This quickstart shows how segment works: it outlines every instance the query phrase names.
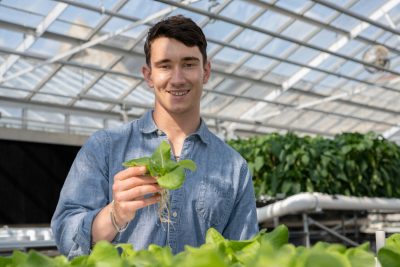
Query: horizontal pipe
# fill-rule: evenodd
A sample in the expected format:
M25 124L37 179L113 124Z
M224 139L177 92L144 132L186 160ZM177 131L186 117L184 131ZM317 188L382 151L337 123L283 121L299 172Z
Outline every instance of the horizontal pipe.
M289 197L285 199L257 209L257 217L259 223L278 217L290 214L323 210L377 210L396 211L400 211L400 199L392 198L382 198L360 197L356 197L340 195L331 195L319 193L301 193Z

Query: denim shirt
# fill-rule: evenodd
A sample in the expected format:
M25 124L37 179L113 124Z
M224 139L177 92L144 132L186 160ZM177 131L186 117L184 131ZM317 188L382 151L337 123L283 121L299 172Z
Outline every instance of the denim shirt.
M184 140L180 158L193 160L197 166L197 170L193 172L187 170L184 185L179 189L170 191L170 223L161 223L158 216L158 203L139 210L124 232L117 234L112 243L132 243L136 250L147 248L150 244L169 245L175 254L183 250L185 245L198 246L204 243L207 230L211 227L215 228L226 238L235 240L248 239L258 232L254 191L251 177L246 162L239 154L208 130L205 124L202 120L199 129ZM79 152L71 168L61 192L59 201L51 223L52 228L59 251L70 258L84 254L89 254L91 249L91 228L93 220L99 211L112 201L113 176L123 169L122 162L132 159L150 155L167 136L162 131L158 130L152 117L152 111L148 111L141 119L133 121L118 128L98 131L89 138Z

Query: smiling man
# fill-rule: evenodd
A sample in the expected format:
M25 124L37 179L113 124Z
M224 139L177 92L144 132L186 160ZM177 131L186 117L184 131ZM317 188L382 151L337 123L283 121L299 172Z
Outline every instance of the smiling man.
M182 251L185 245L198 246L204 243L206 231L212 226L229 239L248 239L258 232L254 193L251 176L246 162L239 154L210 132L200 116L200 102L203 86L209 80L211 69L206 53L207 43L203 32L191 19L181 16L173 16L159 22L150 29L145 44L146 65L142 69L143 75L149 87L154 90L155 98L154 110L150 110L141 118L115 129L101 130L91 136L77 155L63 187L58 205L52 220L52 226L57 245L61 253L73 257L89 253L92 245L101 240L106 240L116 243L132 243L135 249L146 249L150 244L169 245L174 253ZM197 164L196 172L187 172L184 186L170 192L170 223L160 222L157 211L160 199L160 190L155 177L147 176L145 167L132 167L124 169L122 163L129 159L149 156L164 139L171 144L171 158L176 160L191 159Z

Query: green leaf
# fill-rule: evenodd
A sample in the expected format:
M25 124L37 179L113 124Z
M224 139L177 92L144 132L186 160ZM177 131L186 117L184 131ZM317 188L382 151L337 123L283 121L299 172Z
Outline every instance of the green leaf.
M257 156L255 159L254 165L255 171L258 171L263 167L264 163L264 158L260 156Z
M152 160L154 164L156 164L160 169L165 168L167 161L170 160L171 154L171 149L170 144L166 141L162 141L161 143L154 152L151 157Z
M25 263L28 257L28 255L27 254L17 250L14 250L12 256L11 256L14 267L15 266L21 265Z
M122 164L123 166L128 167L144 166L148 166L150 162L150 158L148 157L143 157L141 158L135 159L127 161Z
M345 256L338 253L333 252L329 253L324 251L314 250L315 251L310 251L310 252L304 261L304 265L299 266L306 267L352 267L350 263L348 261Z
M351 248L346 251L345 256L346 254L347 258L351 264L352 267L359 267L374 266L375 262L375 259L373 254L362 249L358 248Z
M162 176L157 179L157 183L163 188L171 190L173 190L177 189L182 186L184 181L185 177L184 169L180 166L176 168L171 172L169 172Z
M196 165L193 160L183 159L185 160L181 160L177 162L178 165L186 169L188 169L192 171L195 171L196 169Z
M196 171L196 165L193 161L188 159L177 162L173 161L170 157L171 149L170 144L166 141L162 141L161 143L153 153L151 157L144 157L137 159L130 160L123 163L124 167L139 166L146 166L147 170L150 175L154 177L158 177L157 181L159 185L163 188L173 190L177 189L182 186L185 179L185 173L184 169L188 169L192 171Z
M273 247L278 248L288 243L289 236L289 232L287 227L284 225L280 225L277 227L271 232L266 233L260 237L261 244L262 243L268 243L272 244Z
M92 251L87 260L87 264L89 265L94 264L92 265L97 265L100 263L112 263L116 265L121 261L119 254L116 248L110 243L106 241L100 241L95 244L95 245Z
M205 241L206 244L218 244L225 241L225 239L217 230L213 228L209 228L207 231Z
M22 266L31 266L50 267L54 267L56 266L52 258L38 252L32 250L32 251L29 252L25 262Z
M378 259L382 267L399 267L400 265L400 254L392 250L385 247L384 247L380 249L378 253Z

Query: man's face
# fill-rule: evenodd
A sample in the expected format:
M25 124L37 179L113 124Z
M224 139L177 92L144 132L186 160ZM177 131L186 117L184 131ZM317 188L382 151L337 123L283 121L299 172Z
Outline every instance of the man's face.
M161 37L154 40L151 45L151 56L150 60L151 68L147 66L143 66L143 74L149 86L154 88L156 103L156 109L160 108L172 114L183 114L189 112L193 112L198 113L200 108L200 101L203 85L208 81L210 74L210 63L203 64L202 54L197 46L189 47L174 39Z

